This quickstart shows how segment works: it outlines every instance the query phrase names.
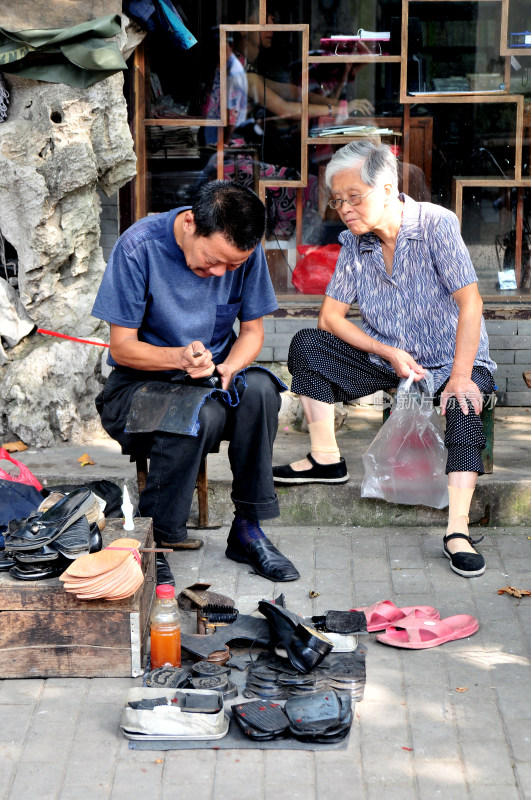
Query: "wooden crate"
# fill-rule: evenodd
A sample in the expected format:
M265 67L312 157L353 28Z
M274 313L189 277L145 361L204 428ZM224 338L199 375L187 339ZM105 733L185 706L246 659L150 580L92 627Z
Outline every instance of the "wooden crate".
M132 597L120 601L89 600L83 601L66 592L58 578L32 582L26 582L12 578L8 573L0 573L0 678L54 677L136 677L142 673L149 634L149 616L156 586L155 553L142 553L142 567L145 577L144 583ZM140 546L153 547L152 519L135 519L135 531L124 532L121 519L109 519L103 533L103 545L107 546L117 538L127 537L139 539Z

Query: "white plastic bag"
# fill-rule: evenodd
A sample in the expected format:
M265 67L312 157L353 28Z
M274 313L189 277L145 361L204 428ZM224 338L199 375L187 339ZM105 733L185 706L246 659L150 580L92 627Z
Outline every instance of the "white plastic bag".
M421 505L444 509L448 504L447 478L445 471L447 457L441 425L433 405L433 379L430 373L425 380L428 390L427 396L422 394L418 385L413 382L413 371L408 378L400 381L396 397L396 403L388 419L380 430L363 457L365 474L361 489L361 497L378 498L394 503L409 505Z

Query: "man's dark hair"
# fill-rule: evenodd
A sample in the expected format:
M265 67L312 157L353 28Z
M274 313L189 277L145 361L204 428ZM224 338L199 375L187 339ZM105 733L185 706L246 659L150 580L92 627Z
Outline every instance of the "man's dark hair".
M241 251L253 250L259 243L265 231L265 207L257 195L246 187L228 180L216 180L204 184L199 190L193 202L192 207L196 229L195 235L207 237L217 232L222 233L231 244Z

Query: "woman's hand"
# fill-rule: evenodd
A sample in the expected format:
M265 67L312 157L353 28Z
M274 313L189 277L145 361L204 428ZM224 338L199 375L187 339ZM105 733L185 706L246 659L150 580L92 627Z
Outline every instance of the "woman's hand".
M466 375L451 376L445 388L441 394L441 400L440 404L441 412L444 416L450 398L455 397L459 403L464 415L468 415L469 411L467 400L469 400L476 414L480 414L483 406L483 397L477 385Z
M414 378L414 383L419 381L426 375L426 370L420 365L405 351L398 348L390 348L390 352L383 357L388 361L399 378L408 378L411 370L415 373Z

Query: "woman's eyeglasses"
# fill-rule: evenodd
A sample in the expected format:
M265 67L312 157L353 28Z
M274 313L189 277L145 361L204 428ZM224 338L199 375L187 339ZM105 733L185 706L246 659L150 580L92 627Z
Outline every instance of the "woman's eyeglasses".
M346 198L333 198L328 201L328 205L333 209L340 209L345 202L351 206L355 206L359 205L364 198L374 191L376 187L374 187L363 195L351 195Z

